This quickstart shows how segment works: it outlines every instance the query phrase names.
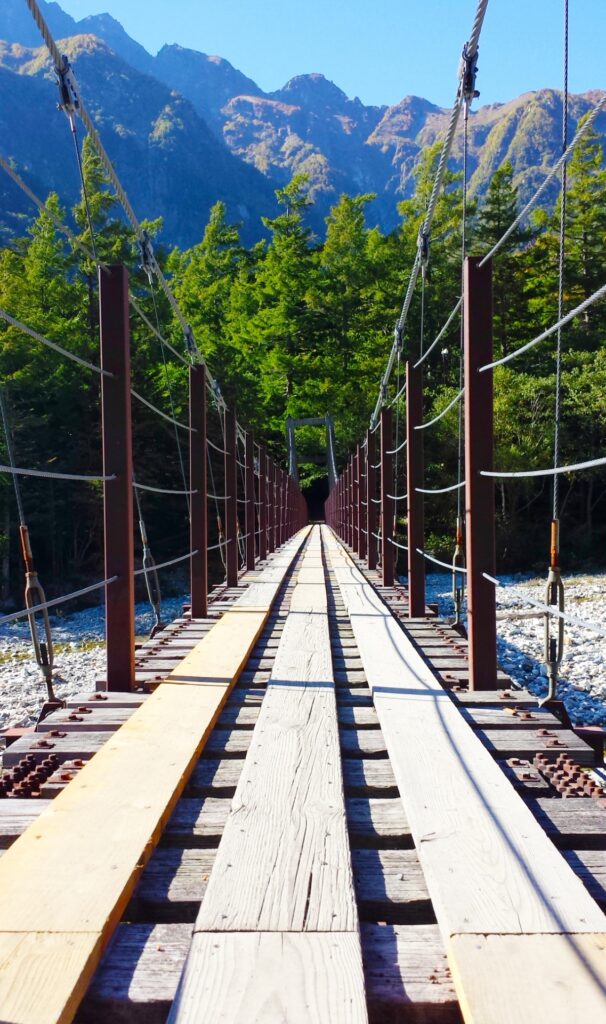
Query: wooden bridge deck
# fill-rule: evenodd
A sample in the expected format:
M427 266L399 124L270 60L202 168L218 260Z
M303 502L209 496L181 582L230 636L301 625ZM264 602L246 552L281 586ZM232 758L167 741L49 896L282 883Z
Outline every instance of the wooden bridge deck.
M407 609L403 588L381 589L325 526L300 533L234 589L217 591L207 620L181 620L138 650L138 694L86 694L5 751L4 767L39 764L54 755L60 768L39 786L40 798L0 800L0 982L0 1019L13 1022L92 1021L352 1022L371 1021L512 1023L527 1019L555 1024L602 1012L606 997L606 810L589 792L590 747L524 693L466 692L466 643L444 624L432 619L401 620ZM573 799L560 799L561 775L574 777Z

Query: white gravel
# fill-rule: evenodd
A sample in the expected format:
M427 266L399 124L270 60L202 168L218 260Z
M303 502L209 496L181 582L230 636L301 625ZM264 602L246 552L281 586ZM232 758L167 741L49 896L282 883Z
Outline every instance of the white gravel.
M96 680L105 676L104 607L100 606L67 616L51 616L53 641L56 648L54 679L54 691L59 698L66 698L95 688ZM46 685L33 656L27 621L19 621L0 627L0 729L33 725L46 696ZM136 632L138 636L147 636L152 627L154 619L148 604L142 603L136 606ZM163 600L163 619L167 623L182 614L182 604L188 596Z
M564 576L565 596L565 614L605 628L603 637L579 625L566 623L564 657L561 665L558 692L574 724L590 724L606 726L606 573L588 575L581 574ZM543 662L544 621L542 617L497 620L498 655L501 666L519 686L526 687L533 695L541 696L548 690ZM501 578L505 586L496 589L497 610L531 609L527 599L544 604L546 577L540 578L516 575ZM427 602L437 602L440 616L453 617L450 574L427 574Z
M566 624L564 654L559 692L574 723L606 725L606 639L579 626ZM60 698L95 688L95 681L104 675L105 665L103 606L65 617L52 617L54 641L58 649L55 660L55 690ZM46 693L44 681L33 658L27 623L17 622L0 628L0 728L30 725L35 721ZM525 686L536 696L547 691L542 661L543 619L503 619L498 622L498 647L500 664L519 686ZM606 573L565 577L566 609L569 614L606 627ZM525 598L543 602L545 579L512 576L502 578L506 586L497 590L498 609L529 608ZM452 617L451 580L449 573L427 575L427 601L438 603L440 616ZM153 619L148 605L141 603L136 607L136 633L145 636L151 628ZM164 601L164 618L167 622L181 614L184 596Z

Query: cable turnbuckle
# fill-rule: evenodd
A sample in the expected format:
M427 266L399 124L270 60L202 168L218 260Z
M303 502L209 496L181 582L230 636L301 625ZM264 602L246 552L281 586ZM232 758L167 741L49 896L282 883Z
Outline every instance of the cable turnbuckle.
M63 111L69 119L73 126L73 120L80 110L80 102L77 82L67 56L63 53L61 67L55 66L55 71L60 98L58 109Z
M143 230L140 237L137 242L141 259L140 269L145 272L151 285L154 269L155 260L152 242L147 231Z
M558 671L563 658L564 642L564 620L563 615L565 604L564 589L559 564L559 520L553 520L551 526L550 563L545 593L545 604L554 607L560 614L556 617L546 612L544 618L544 662L547 674L548 688L546 696L539 702L540 706L553 702L556 698Z
M454 612L455 616L453 625L458 626L461 622L461 616L464 594L464 574L458 570L465 569L465 559L463 549L463 538L461 517L457 517L456 526L455 543L455 547L452 564L452 577Z
M477 61L479 50L477 49L471 54L468 49L469 44L465 43L462 54L460 70L460 83L461 94L467 105L480 96L480 92L476 89L476 79L478 70Z
M425 276L429 261L430 251L430 234L422 229L419 232L417 240L417 244L421 265L422 272Z

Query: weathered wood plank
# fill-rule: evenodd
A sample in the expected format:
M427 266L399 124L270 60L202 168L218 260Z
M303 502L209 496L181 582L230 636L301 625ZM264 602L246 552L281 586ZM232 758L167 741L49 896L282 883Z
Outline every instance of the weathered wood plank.
M367 1020L359 939L356 933L245 933L195 933L185 971L167 1024L184 1021L239 1022L249 1024L308 1024L364 1024ZM188 967L193 963L205 966L203 970Z
M299 569L288 618L217 857L195 931L356 931L357 919L347 838L336 709L328 632L327 599L317 531L310 542Z
M442 932L446 937L459 933L601 931L606 927L606 918L556 851L490 755L382 603L333 538L328 544L330 559L348 610L374 698L380 722Z

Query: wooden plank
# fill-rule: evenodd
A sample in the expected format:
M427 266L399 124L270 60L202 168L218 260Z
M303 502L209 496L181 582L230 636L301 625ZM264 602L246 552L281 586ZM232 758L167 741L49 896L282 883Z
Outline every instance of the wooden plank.
M330 560L348 609L395 774L441 928L445 938L457 933L606 931L606 919L526 807L389 612L331 535L328 547Z
M606 1006L606 936L586 934L551 934L547 935L457 935L450 940L448 956L464 1019L467 1024L518 1024L522 1021L532 1021L538 1024L569 1024L579 1022L603 1020Z
M292 596L290 610L264 700L196 927L196 931L356 931L357 919L347 837L336 708L328 632L327 600L317 530L304 555Z
M241 665L242 652L254 644L284 575L307 534L304 530L285 547L269 571L269 583L260 578L240 598L247 610L228 611L217 624L225 643L228 634L235 639L231 648L218 647L212 631L199 643L196 662L187 666L182 678L158 688L89 762L0 860L0 929L4 952L4 968L0 973L0 1004L3 1018L13 1021L61 1022L71 1020L106 943L127 904L145 862L150 855L219 714ZM50 943L58 969L53 972L51 999L47 975L35 967ZM223 625L228 616L236 621L228 632ZM263 614L257 610L263 600L269 601ZM23 977L30 979L27 986L16 984ZM209 656L198 655L203 647ZM232 655L230 676L228 653Z
M245 933L195 933L187 964L203 965L203 970L186 966L167 1024L185 1020L211 1022L218 1024L235 1021L245 1024L324 1024L365 1024L367 1019L359 939L356 933Z

